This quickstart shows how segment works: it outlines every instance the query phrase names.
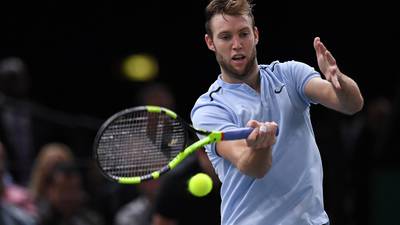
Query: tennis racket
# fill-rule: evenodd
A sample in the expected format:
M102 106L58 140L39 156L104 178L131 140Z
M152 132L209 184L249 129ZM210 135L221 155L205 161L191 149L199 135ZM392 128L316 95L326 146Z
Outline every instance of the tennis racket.
M195 151L209 144L225 140L234 140L247 138L254 128L241 128L224 132L218 131L207 131L195 128L191 125L187 123L174 112L166 108L155 106L140 106L132 108L126 109L113 115L102 124L95 138L94 145L94 157L100 169L105 176L113 181L123 184L137 184L147 180L154 179L176 167L182 161ZM199 134L206 136L187 147L188 131Z

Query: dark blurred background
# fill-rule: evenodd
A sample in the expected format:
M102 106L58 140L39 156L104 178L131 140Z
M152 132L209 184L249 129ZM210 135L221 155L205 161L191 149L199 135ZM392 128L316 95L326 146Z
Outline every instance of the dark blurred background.
M136 1L3 1L0 5L0 59L16 56L25 62L32 86L23 102L26 106L35 108L37 117L49 128L41 130L43 139L40 144L50 141L60 141L70 145L82 162L92 157L91 146L97 129L106 118L115 112L136 105L135 96L142 87L154 82L166 84L172 90L177 102L176 112L188 120L190 111L198 96L204 92L215 79L219 71L214 54L207 49L204 40L204 22L203 11L207 1L162 1L158 0ZM357 81L365 99L365 109L353 116L345 116L319 106L313 106L311 112L316 134L324 164L326 208L333 224L394 224L399 201L400 178L397 137L400 90L398 62L399 19L393 3L374 1L358 3L334 2L320 2L254 1L256 22L260 32L260 41L258 47L258 62L265 64L275 61L298 60L318 68L312 43L315 36L319 36L335 57L342 71ZM130 55L147 53L157 59L159 68L157 76L148 81L135 81L124 76L121 69L122 62ZM4 102L21 99L12 98Z

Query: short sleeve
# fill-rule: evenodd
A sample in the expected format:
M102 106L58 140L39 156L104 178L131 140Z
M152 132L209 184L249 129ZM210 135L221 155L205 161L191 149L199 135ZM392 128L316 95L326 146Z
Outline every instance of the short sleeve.
M313 102L310 98L306 96L305 91L305 87L309 80L316 77L321 77L319 73L312 67L304 63L292 60L281 64L281 68L282 76L284 76L287 81L288 87L292 90L289 90L292 95L297 95L304 105L307 106L311 103L316 104L316 102Z
M216 104L209 104L207 105L195 105L192 111L191 115L191 119L194 127L210 131L222 131L230 129L237 128L238 127L235 122L237 119L226 109ZM217 155L215 148L215 144L211 144L213 145L206 146L206 149L216 155ZM200 135L199 138L203 138Z

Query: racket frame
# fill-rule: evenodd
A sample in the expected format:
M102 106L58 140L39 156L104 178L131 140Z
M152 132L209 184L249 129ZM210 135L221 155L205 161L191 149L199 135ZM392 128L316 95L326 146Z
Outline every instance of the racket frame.
M138 184L144 181L159 178L163 174L171 170L181 163L187 157L197 150L209 144L223 140L223 132L217 131L212 132L195 128L191 125L186 122L173 111L163 107L155 106L136 106L138 107L129 108L116 113L106 120L99 129L96 135L95 140L93 146L93 150L94 158L96 162L97 166L105 177L112 181L122 184ZM116 177L109 174L103 169L99 162L98 149L99 142L103 134L107 129L109 125L119 118L126 115L131 113L135 111L147 111L151 113L156 113L165 114L171 118L179 121L183 125L185 133L184 144L185 148L180 151L168 164L153 172L145 175L132 177ZM188 146L187 147L188 131L200 134L206 136L199 140Z

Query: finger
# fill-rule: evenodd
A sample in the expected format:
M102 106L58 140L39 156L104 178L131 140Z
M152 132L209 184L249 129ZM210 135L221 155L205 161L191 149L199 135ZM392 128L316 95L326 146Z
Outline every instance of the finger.
M257 146L261 148L264 148L269 147L273 144L275 143L276 139L276 135L275 135L277 127L277 124L274 122L266 122L260 126L260 132L258 136L256 141L253 143ZM261 132L261 130L265 130L265 132Z
M259 126L259 122L255 120L250 120L247 122L247 126L250 127L251 127L255 128Z
M259 129L260 131L260 133L267 133L268 129L269 128L265 125L261 125Z
M260 134L259 128L258 127L254 129L247 138L246 141L248 146L254 146L258 139Z
M262 146L264 141L267 136L268 130L268 128L266 124L262 122L260 122L254 121L257 122L257 125L251 134L248 136L247 141L250 144L254 147L258 147Z
M334 57L333 56L330 51L326 51L325 54L325 56L327 60L330 65L336 65L336 61Z
M260 132L259 128L260 124L258 121L254 120L250 120L247 122L247 126L250 127L254 128L254 129L250 134L247 139L247 141L249 145L253 145L256 142Z
M320 42L319 40L318 45L319 47L322 52L326 52L327 50L327 49L321 40Z
M277 136L274 134L276 134L278 127L277 123L273 122L266 122L265 124L267 128L268 134L268 135Z
M321 43L319 38L318 37L314 39L314 48L316 52L317 58L319 58L323 56L323 49L321 47Z
M340 82L339 84L338 77L336 76L332 76L332 77L331 81L333 85L336 89L340 89L341 87Z
M315 50L318 51L318 43L320 42L320 38L319 37L315 37L314 40L313 45Z

